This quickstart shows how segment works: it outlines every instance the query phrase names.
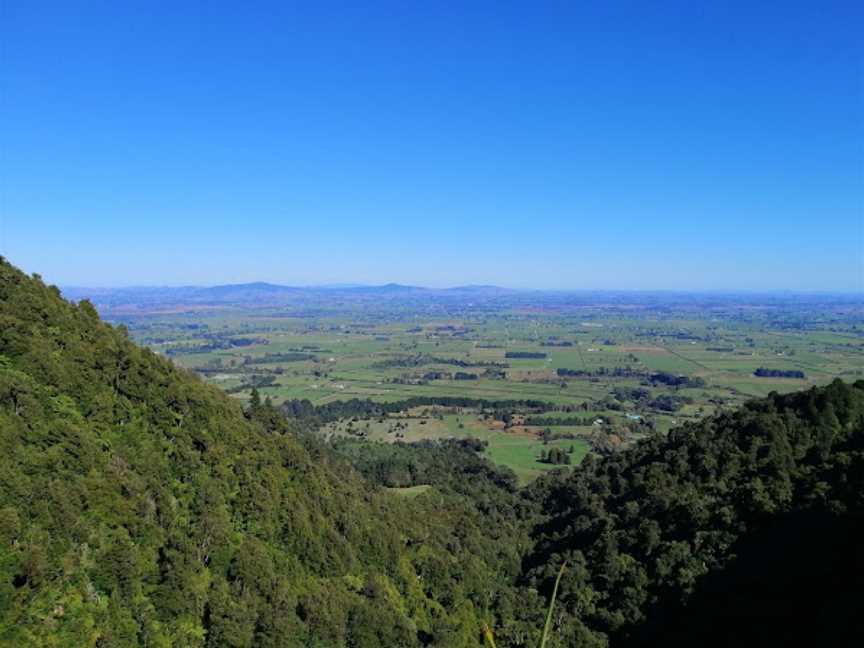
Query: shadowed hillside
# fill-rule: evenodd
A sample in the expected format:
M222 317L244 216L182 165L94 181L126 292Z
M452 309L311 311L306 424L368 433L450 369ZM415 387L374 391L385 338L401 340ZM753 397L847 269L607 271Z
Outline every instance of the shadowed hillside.
M687 606L672 606L649 613L645 627L637 629L629 645L644 645L725 647L745 644L779 648L790 646L864 646L862 586L864 579L864 548L861 543L864 532L864 516L807 512L777 516L765 522L764 528L735 544L736 560L726 568L703 579Z
M534 531L536 546L524 559L528 584L550 590L554 565L566 559L571 566L562 581L560 595L562 632L573 622L608 636L613 645L781 645L793 635L803 640L829 637L844 646L846 627L858 627L864 608L860 585L862 555L858 544L864 511L864 380L849 386L838 380L826 387L751 402L742 409L675 430L666 438L657 437L601 461L588 461L569 477L547 479L533 487L548 517Z

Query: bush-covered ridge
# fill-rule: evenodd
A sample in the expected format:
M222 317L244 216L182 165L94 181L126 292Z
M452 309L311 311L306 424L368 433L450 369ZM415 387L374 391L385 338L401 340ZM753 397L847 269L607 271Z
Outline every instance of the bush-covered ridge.
M570 563L559 593L562 633L585 636L585 628L610 636L614 645L676 644L721 645L725 642L782 645L789 640L789 627L796 646L833 637L841 646L847 629L858 628L864 609L859 580L864 574L864 552L855 539L810 537L815 520L830 534L836 529L864 529L864 380L849 386L838 380L827 387L754 401L738 411L674 430L666 439L658 437L600 461L587 460L569 478L551 478L532 486L548 518L534 529L536 544L525 560L526 583L549 590L556 564ZM844 592L838 583L851 577L859 583L857 594ZM703 605L712 586L718 609ZM773 567L757 577L751 567L773 563ZM759 591L773 593L755 602L746 598ZM731 606L738 610L732 622L721 614ZM766 538L782 539L782 546L772 546ZM744 565L749 565L750 579L742 579ZM689 632L676 635L683 626Z
M285 420L264 403L246 416L238 403L156 355L127 341L124 330L101 323L89 302L72 305L60 299L58 291L2 262L0 266L0 646L351 646L477 645L480 624L518 570L518 548L479 532L479 515L455 502L429 497L410 505L369 486L326 453L307 450L293 435L283 433Z
M236 401L127 339L124 330L101 323L89 302L74 306L60 299L58 291L0 261L0 646L480 646L484 622L492 627L498 647L537 646L555 576L566 559L548 646L812 644L844 645L849 632L861 634L863 557L858 541L864 526L864 381L753 401L744 408L648 440L627 451L544 477L523 491L464 444L373 446L347 442L333 449L308 442L288 429L316 417L288 419L268 402L255 401L245 413ZM389 495L379 486L418 486L424 481L433 487L410 501Z

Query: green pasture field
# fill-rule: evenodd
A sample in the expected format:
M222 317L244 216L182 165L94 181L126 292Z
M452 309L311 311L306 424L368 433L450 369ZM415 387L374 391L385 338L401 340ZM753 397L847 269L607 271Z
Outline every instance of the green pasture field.
M603 412L625 423L624 414L637 413L662 433L679 424L769 393L799 390L841 377L847 380L864 379L864 326L813 321L805 329L787 330L760 317L748 318L737 313L725 317L679 318L669 314L639 313L629 317L596 309L586 314L505 311L462 318L425 318L417 313L371 314L361 312L329 313L321 316L283 317L268 311L208 312L155 316L127 321L134 338L243 400L248 400L254 380L262 381L258 391L277 403L304 398L317 405L357 398L389 403L417 396L467 397L496 401L532 399L549 403L560 410L573 409L578 417ZM530 430L517 433L493 429L465 414L458 423L450 414L442 419L410 420L403 441L473 435L489 442L486 454L495 462L512 467L524 483L552 467L536 461L544 445ZM659 372L704 380L704 387L682 388L649 381L646 376ZM757 368L803 371L806 378L761 378L753 374ZM368 440L393 441L384 424L369 420ZM675 412L659 408L657 399L664 396L682 400ZM574 445L574 463L589 450L588 442L554 441ZM557 369L592 372L590 376L560 377ZM513 351L545 354L537 358L506 358ZM329 425L325 433L344 433L345 421ZM278 355L308 353L309 359L280 360ZM635 389L648 395L643 401L628 400ZM475 380L454 380L456 372L477 375ZM632 372L624 377L610 377L614 370ZM552 418L568 415L555 410L546 414Z
M355 423L342 421L325 426L321 433L326 435L353 436L352 431L362 433L364 439L370 442L391 442L400 441L408 443L424 440L433 440L449 438L477 438L487 442L486 455L495 463L509 467L515 472L521 483L526 483L546 471L563 467L539 462L541 450L557 447L567 450L573 446L572 465L578 464L589 451L589 445L583 438L561 439L544 444L537 435L540 428L518 428L514 430L493 429L478 419L475 412L467 412L462 415L445 414L441 419L431 416L404 417L394 416ZM582 427L555 428L559 431L585 431ZM404 424L406 428L393 431L397 424Z

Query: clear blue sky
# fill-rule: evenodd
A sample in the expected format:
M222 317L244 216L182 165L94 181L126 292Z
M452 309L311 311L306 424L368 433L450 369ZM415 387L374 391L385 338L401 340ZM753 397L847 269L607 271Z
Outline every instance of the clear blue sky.
M201 284L263 280L293 284L402 282L436 286L476 283L548 288L798 289L860 291L864 285L864 138L862 86L864 4L857 2L350 2L50 2L0 1L0 252L22 268L64 285Z

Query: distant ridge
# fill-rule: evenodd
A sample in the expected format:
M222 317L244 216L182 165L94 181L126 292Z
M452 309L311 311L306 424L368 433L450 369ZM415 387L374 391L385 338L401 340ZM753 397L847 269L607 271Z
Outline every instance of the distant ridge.
M765 309L781 308L789 304L815 306L819 304L841 304L864 312L864 301L858 295L831 295L798 293L782 294L646 291L512 289L486 284L433 288L395 283L376 285L356 285L292 286L260 282L207 286L142 286L118 288L64 287L61 293L71 301L90 300L103 315L124 315L209 309L242 309L255 308L286 309L307 313L349 306L373 307L408 306L447 316L491 308L513 308L570 310L601 305L605 307L650 308L661 304L703 311L707 308L754 307Z
M366 286L362 285L344 289L348 291L357 292L382 293L396 293L415 292L419 291L422 292L432 290L427 288L400 284L396 283L389 283L378 286Z
M61 286L62 293L69 294L89 293L93 294L116 293L130 291L220 291L228 289L256 289L276 291L282 290L303 291L334 290L415 291L443 292L450 291L497 291L518 292L518 290L498 286L490 284L470 284L441 288L434 288L391 282L384 284L372 284L340 283L316 285L302 285L294 286L283 284L278 284L262 281L251 282L220 284L209 286L192 284L176 286L144 285L117 287L85 286Z
M506 288L494 285L488 285L483 284L479 285L465 285L448 288L443 290L450 292L475 293L480 294L498 294L522 292L529 292L525 290L520 291L514 289Z
M109 309L132 306L151 307L156 304L169 305L214 306L259 304L263 306L277 306L303 302L331 300L335 298L360 299L368 297L385 298L426 297L447 299L466 295L491 297L517 292L494 286L463 286L439 289L393 283L378 285L291 286L260 282L208 286L189 286L167 287L163 286L116 288L63 287L62 292L65 297L74 301L89 299L100 308Z

